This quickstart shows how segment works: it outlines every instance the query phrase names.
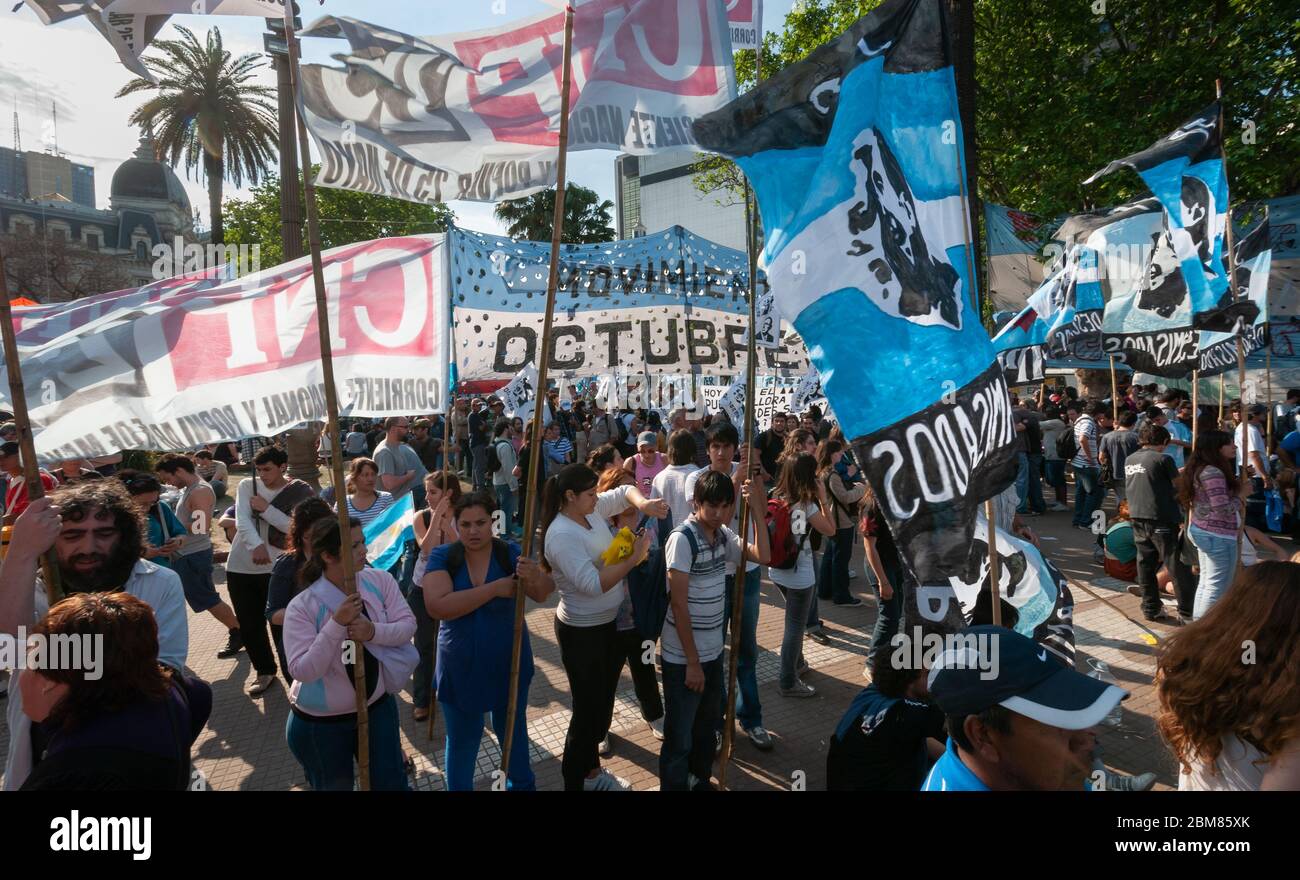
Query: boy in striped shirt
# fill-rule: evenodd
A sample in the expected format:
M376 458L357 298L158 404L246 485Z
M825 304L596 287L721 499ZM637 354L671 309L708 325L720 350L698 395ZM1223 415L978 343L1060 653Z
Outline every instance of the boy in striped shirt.
M694 513L671 533L664 547L671 601L662 635L663 677L665 713L664 738L660 758L661 790L688 790L693 775L695 790L710 790L716 731L720 723L723 664L723 623L725 612L725 578L727 562L741 563L742 556L761 564L769 562L768 529L756 528L756 543L745 545L730 527L735 505L735 486L726 474L708 470L694 483ZM750 493L748 480L742 488L742 497L751 505L751 516L763 517L762 492Z

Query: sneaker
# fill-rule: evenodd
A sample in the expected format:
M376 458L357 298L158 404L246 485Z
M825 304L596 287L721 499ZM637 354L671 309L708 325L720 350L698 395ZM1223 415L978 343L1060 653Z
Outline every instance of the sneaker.
M860 607L865 604L860 598L854 598L846 602L834 602L835 607L851 608L856 607Z
M816 689L797 678L795 684L792 688L779 687L779 692L783 697L804 698L810 698L816 696Z
M823 645L830 645L830 640L822 627L814 630L809 630L805 633L807 637Z
M801 657L796 668L796 675L801 676L810 670L810 666L805 657Z
M858 577L858 571L854 568L850 567L849 571L849 575L848 575L850 579L854 579Z
M662 717L649 722L648 725L654 738L660 741L664 740L664 722Z
M1147 622L1159 623L1175 627L1185 626L1188 621L1181 617L1163 611L1155 616L1148 616L1144 614L1144 617Z
M273 675L257 675L247 684L247 693L251 696L256 696L264 693L269 690L277 678Z
M1128 593L1139 598L1142 598L1143 594L1142 588L1136 584L1131 584L1126 589Z
M1067 512L1071 509L1065 505L1058 502L1055 502L1046 509L1050 512Z
M228 640L225 646L217 652L217 658L224 659L234 657L245 647L242 638L242 631L238 628L229 630Z
M1105 791L1148 791L1153 787L1157 779L1156 774L1148 772L1131 776L1107 771L1105 775Z
M583 791L632 791L632 785L626 780L613 774L603 768L595 777L584 779Z
M756 726L752 728L745 729L744 732L754 746L761 751L769 751L773 749L773 742L769 732L761 726Z
M608 756L612 751L612 745L609 734L607 734L598 746L598 754L601 756Z

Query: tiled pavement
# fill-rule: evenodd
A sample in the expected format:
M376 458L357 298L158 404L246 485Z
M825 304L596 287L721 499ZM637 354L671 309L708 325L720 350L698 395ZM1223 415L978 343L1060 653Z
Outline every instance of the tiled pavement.
M764 721L776 740L775 750L763 754L738 735L727 784L737 790L787 789L798 784L813 790L824 788L827 739L853 695L865 684L861 674L875 612L865 577L860 574L850 585L868 604L860 608L821 607L832 644L806 641L805 654L813 669L804 679L818 689L815 699L788 699L777 694L776 679L784 612L779 592L764 579L758 634L760 653L758 673ZM1159 774L1159 789L1176 786L1176 767L1154 728L1155 694L1152 685L1156 648L1141 641L1142 630L1123 615L1141 620L1138 600L1104 577L1091 558L1091 535L1070 528L1068 512L1031 519L1048 554L1071 579L1076 601L1075 619L1081 669L1089 656L1103 659L1132 697L1125 701L1122 726L1102 734L1102 757L1111 768L1130 774L1150 770ZM263 697L251 700L242 690L251 673L246 653L223 661L214 656L225 640L225 631L210 615L190 615L190 661L191 670L214 686L214 706L210 722L195 745L195 764L214 790L277 790L305 788L305 777L284 743L288 702L281 680ZM541 790L561 790L560 759L568 718L567 685L553 631L555 597L543 606L530 605L527 617L537 667L527 709L534 770ZM640 791L657 788L658 744L641 718L630 680L625 670L612 727L614 750L606 765ZM403 747L415 761L417 789L442 789L443 725L438 721L432 741L412 717L409 693L400 695ZM485 730L476 786L487 789L499 754L493 733ZM1112 601L1119 612L1088 593L1085 587ZM1169 627L1151 625L1161 639L1170 632ZM860 547L853 567L862 571ZM219 568L217 577L224 592L224 572Z

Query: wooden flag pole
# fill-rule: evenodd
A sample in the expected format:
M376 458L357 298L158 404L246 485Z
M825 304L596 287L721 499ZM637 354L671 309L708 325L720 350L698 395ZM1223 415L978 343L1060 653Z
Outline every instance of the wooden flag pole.
M1226 373L1220 373L1220 388L1218 410L1217 416L1218 428L1222 431L1224 419L1223 417L1224 411L1224 401L1225 393Z
M1118 411L1119 403L1118 399L1117 380L1115 361L1114 355L1109 356L1112 390L1112 417L1117 427L1118 421Z
M1274 404L1271 391L1271 337L1266 343L1266 400L1268 408L1266 427L1266 452L1272 453L1273 448L1273 418Z
M444 422L444 431L441 462L442 466L440 478L441 487L445 498L448 490L448 475L451 471L450 463L450 443L452 418L454 411L454 389L448 388L448 397L447 412ZM437 708L436 685L436 650L437 636L440 629L440 620L433 620L434 630L434 650L430 672L429 689L430 698L428 708L427 733L428 739L433 740ZM429 527L433 528L432 510Z
M561 96L557 165L557 180L544 325L539 350L537 389L534 403L532 443L530 449L529 481L534 482L541 463L541 430L552 347L552 331L558 283L559 253L563 229L566 182L574 10L568 5L565 10ZM522 641L526 595L515 576L515 612L505 735L501 748L501 770L504 777L508 772L517 715ZM530 557L537 524L535 518L536 504L530 502L526 506L522 550L525 557Z
M318 208L314 183L312 179L310 149L305 122L300 112L295 112L303 178L314 286L323 383L327 410L327 430L331 439L331 471L334 484L340 536L340 555L343 568L342 592L349 596L357 590L352 550L350 519L345 495L341 490L345 484L341 440L339 435L338 400L333 367L327 296L324 281ZM369 725L364 650L354 644L354 682L357 716L357 760L360 791L368 791L370 787ZM290 64L290 84L296 109L301 76L293 18L293 3L285 3L284 23ZM293 181L282 181L282 186L293 186Z
M14 329L2 243L0 243L0 333L2 337L14 420L18 433L19 452L24 471L24 482L29 504L45 495L34 447L34 437L31 430L29 412ZM41 556L41 565L48 605L51 607L64 597L56 558L52 550Z
M757 249L758 243L752 189L746 179L745 191L749 285L749 327L747 351L745 408L744 423L740 428L741 440L745 448L743 459L749 464L741 482L752 479L760 464L755 460L754 413L757 357L756 346ZM742 559L737 565L732 594L730 645L727 667L727 698L723 728L723 743L718 765L719 786L725 790L727 772L734 745L734 734L737 700L736 688L743 621L744 593L747 563ZM738 525L742 543L747 543L749 532L749 504L737 497L740 506Z
M997 553L997 524L995 516L995 507L993 498L988 498L985 504L986 518L988 522L988 564L990 583L992 624L1000 627L1002 623L1000 588L1000 574L999 559Z
M1184 459L1185 463L1190 460L1190 455L1195 449L1200 418L1199 409L1199 370L1193 370L1192 396L1193 414L1192 439L1192 448Z

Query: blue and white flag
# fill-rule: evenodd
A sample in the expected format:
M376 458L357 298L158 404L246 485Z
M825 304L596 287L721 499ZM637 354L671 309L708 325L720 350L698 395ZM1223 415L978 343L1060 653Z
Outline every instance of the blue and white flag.
M1066 253L1047 279L1030 297L1025 308L993 337L993 344L1009 385L1026 384L1043 381L1047 359L1101 360L1101 327L1104 304L1099 279L1098 253L1087 246L1075 245Z
M1217 375L1226 371L1238 369L1237 340L1242 339L1244 355L1248 356L1269 343L1268 290L1272 256L1270 245L1270 221L1266 218L1236 244L1236 298L1246 298L1257 305L1258 312L1250 326L1243 326L1234 332L1201 331L1199 335L1199 370L1202 377Z
M767 240L762 260L784 316L793 321L873 488L904 555L922 583L934 583L964 565L979 504L1014 479L1016 442L1004 377L976 307L967 204L963 197L963 141L953 68L947 56L942 0L887 0L836 38L694 125L697 142L738 162L755 189Z
M414 503L413 496L409 493L384 511L381 515L364 527L363 532L366 544L369 565L375 569L386 570L392 567L400 558L406 543L414 540Z
M1196 329L1231 331L1243 316L1248 323L1256 316L1251 302L1234 298L1224 266L1224 234L1229 201L1228 184L1221 153L1220 104L1215 102L1147 149L1113 161L1083 183L1088 184L1125 166L1136 171L1162 206L1164 215L1164 241L1158 246L1164 283L1143 293L1146 298L1162 298L1170 311L1185 308ZM1173 279L1175 266L1181 273L1181 279Z

